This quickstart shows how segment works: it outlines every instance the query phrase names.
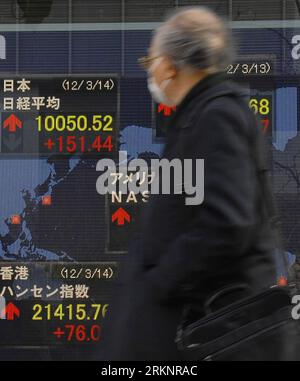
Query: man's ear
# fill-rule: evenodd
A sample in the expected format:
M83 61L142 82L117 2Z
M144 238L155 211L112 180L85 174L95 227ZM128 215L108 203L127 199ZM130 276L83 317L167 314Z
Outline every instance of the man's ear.
M164 58L165 62L165 65L164 70L166 74L166 79L172 79L176 77L178 72L171 60L167 57Z

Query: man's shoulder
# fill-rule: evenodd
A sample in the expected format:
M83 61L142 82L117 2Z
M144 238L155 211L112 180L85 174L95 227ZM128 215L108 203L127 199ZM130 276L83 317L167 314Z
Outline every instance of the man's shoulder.
M209 89L206 93L203 98L206 106L206 108L212 108L218 106L230 105L234 107L239 105L241 103L246 104L249 97L249 91L245 88L238 84L230 80L226 80Z
M249 91L238 84L230 80L228 80L221 83L214 88L212 88L205 95L204 101L199 99L199 107L196 107L196 113L203 114L201 115L205 118L215 115L219 115L225 118L227 117L231 119L235 117L239 119L241 123L248 124L254 122L255 118L249 107Z
M257 130L257 122L254 114L249 107L249 99L244 89L240 86L229 81L216 88L208 95L206 95L206 100L204 103L200 103L194 108L193 125L194 134L203 136L208 139L220 137L220 139L224 139L224 135L238 136L242 138L249 137L255 134Z
M253 127L256 122L254 114L249 107L249 91L233 81L229 80L225 80L211 87L194 98L178 124L185 127L188 126L191 128L184 128L185 132L192 130L196 135L207 134L207 126L211 124L211 123L226 126L231 125L233 132L237 127L240 133L244 133ZM228 133L230 130L228 127L227 129Z

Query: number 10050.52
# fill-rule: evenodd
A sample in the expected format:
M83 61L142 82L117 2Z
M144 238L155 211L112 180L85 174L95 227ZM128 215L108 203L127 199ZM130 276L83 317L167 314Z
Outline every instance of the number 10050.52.
M94 115L90 116L82 115L51 115L43 116L41 115L36 118L39 132L45 131L46 132L58 131L59 132L67 131L71 132L76 131L84 132L89 131L96 132L100 131L109 132L113 131L113 123L114 119L112 115L106 114L104 115Z

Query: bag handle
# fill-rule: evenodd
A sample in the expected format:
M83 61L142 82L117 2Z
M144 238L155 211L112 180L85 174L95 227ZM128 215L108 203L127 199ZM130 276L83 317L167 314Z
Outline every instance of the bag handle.
M223 288L216 292L205 302L204 307L204 311L207 315L213 312L211 307L214 302L219 298L225 295L234 291L252 291L248 285L241 283L238 284L232 284L228 286ZM191 304L185 304L183 310L182 315L179 323L177 327L175 342L179 350L185 350L185 334L184 336L185 327L188 323L187 317L188 317L191 308Z
M245 284L239 283L241 284L233 284L223 288L218 291L211 296L204 304L204 309L206 314L212 313L213 312L212 308L212 304L218 299L228 294L229 293L236 291L251 291L250 287Z

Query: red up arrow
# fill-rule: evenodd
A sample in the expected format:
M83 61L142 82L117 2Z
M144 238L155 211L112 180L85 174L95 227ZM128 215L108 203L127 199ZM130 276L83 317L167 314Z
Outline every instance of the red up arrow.
M116 221L117 219L117 225L124 225L125 219L129 224L131 217L130 219L130 215L122 208L119 208L112 216L112 222Z
M176 106L170 107L163 104L159 104L158 107L158 113L164 112L164 116L170 116L172 112L172 111L176 111Z
M19 308L17 308L11 301L3 310L1 315L3 315L5 314L7 320L14 320L16 315L17 318L18 317L20 317L20 312Z
M9 132L16 132L17 127L21 129L22 127L22 122L13 114L12 113L9 117L4 120L3 126L4 128L8 127Z

